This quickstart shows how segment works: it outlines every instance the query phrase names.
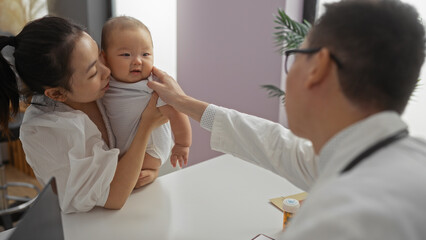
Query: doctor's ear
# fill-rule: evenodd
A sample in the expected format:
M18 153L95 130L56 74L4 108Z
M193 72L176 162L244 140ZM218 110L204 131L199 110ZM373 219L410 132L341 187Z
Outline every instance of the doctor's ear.
M64 102L67 98L66 94L67 92L66 90L60 87L57 87L53 88L47 88L44 92L45 95L50 98L56 101Z
M310 66L308 70L309 75L308 76L308 80L305 85L309 88L312 87L316 86L319 84L323 83L323 82L332 69L332 61L331 57L330 52L327 48L322 48L319 52L311 56L311 62Z

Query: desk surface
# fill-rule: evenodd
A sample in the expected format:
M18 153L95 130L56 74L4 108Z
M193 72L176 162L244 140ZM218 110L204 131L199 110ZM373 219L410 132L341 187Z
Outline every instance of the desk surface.
M269 203L269 199L280 196L294 194L301 191L286 180L266 170L229 155L223 155L170 174L160 177L153 183L141 189L135 190L131 195L123 208L117 211L100 208L96 208L87 213L63 214L64 235L67 240L78 239L172 239L176 240L205 239L251 239L258 234L262 233L273 237L279 235L282 231L282 213Z

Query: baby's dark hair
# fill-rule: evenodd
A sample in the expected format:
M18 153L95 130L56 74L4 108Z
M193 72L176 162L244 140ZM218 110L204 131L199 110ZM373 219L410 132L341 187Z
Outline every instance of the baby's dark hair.
M0 53L0 129L8 136L8 122L17 112L19 108L20 89L18 89L18 78L22 79L26 97L36 94L44 94L46 87L62 87L67 90L70 90L70 79L72 74L72 70L70 62L72 52L76 42L83 34L83 27L63 18L47 16L28 23L16 37L0 36L0 50L9 45L15 48L13 54L17 76L16 76L12 66Z
M108 40L110 35L113 30L118 29L120 30L131 29L139 28L147 31L151 39L151 44L152 42L151 34L147 26L137 19L129 16L119 16L117 17L113 17L111 18L103 25L101 41L101 49L105 51L107 51L106 50L108 46Z

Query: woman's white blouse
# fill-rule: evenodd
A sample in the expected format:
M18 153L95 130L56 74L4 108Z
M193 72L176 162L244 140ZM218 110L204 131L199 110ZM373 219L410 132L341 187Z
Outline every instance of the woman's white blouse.
M20 132L20 137L27 161L32 168L37 178L41 184L45 185L51 177L55 177L58 190L59 201L62 211L66 213L91 210L95 206L104 206L109 194L110 184L114 176L118 159L119 150L109 147L104 141L97 127L84 112L73 109L62 103L53 101L43 96L35 96L32 103L26 110ZM98 106L102 114L108 133L109 145L114 147L114 138L102 104L98 101Z

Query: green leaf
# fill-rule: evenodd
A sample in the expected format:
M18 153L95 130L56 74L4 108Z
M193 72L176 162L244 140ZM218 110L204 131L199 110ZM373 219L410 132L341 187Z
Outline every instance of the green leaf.
M305 20L301 23L295 21L288 16L282 9L278 9L278 15L274 15L275 20L274 21L278 26L273 27L277 30L274 34L275 42L276 47L277 47L280 54L284 54L285 51L291 49L298 48L301 44L308 33L310 28L311 28L311 24Z
M275 33L274 31L275 47L277 47L280 54L283 55L287 50L292 49L299 48L308 32L311 27L311 25L308 21L304 20L303 23L300 23L291 19L282 9L278 9L278 15L274 15L274 22L279 25L274 27L276 31ZM262 85L261 87L267 89L269 97L282 97L282 101L285 102L285 92L279 88L273 85Z
M273 85L262 85L261 87L266 89L268 92L269 97L282 97L282 100L284 103L285 99L285 92L283 91L279 88Z

